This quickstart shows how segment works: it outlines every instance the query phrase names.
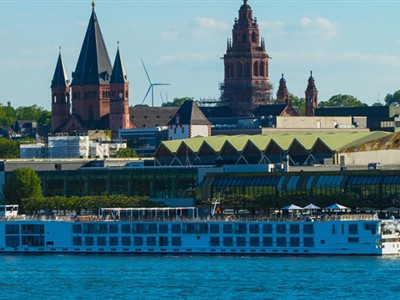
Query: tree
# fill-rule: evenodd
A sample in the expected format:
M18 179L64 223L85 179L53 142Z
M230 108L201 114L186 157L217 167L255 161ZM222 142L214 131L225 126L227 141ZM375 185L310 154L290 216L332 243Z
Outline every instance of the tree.
M19 158L20 156L20 154L19 143L15 141L7 139L8 138L0 138L0 158L2 159Z
M129 148L120 148L117 152L117 157L120 158L131 158L138 157L137 153Z
M305 98L300 98L296 96L292 95L294 94L289 93L289 99L293 107L297 107L304 115L305 113Z
M11 126L16 120L16 113L13 107L9 106L11 105L6 106L0 105L0 126Z
M41 181L39 177L35 171L29 168L20 168L15 170L14 170L10 178L7 179L4 188L4 194L5 198L8 203L19 204L21 203L21 200L28 198L38 199L42 198L42 194Z
M319 102L319 107L330 106L340 107L347 106L357 107L362 106L368 106L368 105L362 102L353 96L349 95L345 95L340 94L332 96L328 101L323 101Z
M395 102L399 103L400 105L400 90L397 91L392 94L387 94L384 100L387 106L388 105L389 105Z
M192 101L195 99L191 97L184 97L182 98L174 98L172 102L167 102L162 104L163 107L179 107L186 101Z

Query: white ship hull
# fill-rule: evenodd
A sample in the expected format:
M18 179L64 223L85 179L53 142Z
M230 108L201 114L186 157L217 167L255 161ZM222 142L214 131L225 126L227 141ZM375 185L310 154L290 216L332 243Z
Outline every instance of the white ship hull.
M95 221L89 222L29 220L0 221L0 252L11 253L56 253L60 252L77 253L160 253L175 254L179 253L206 254L239 254L246 255L250 254L263 255L269 254L308 255L312 254L331 255L400 255L400 242L397 222L391 221L369 220L339 220L312 222L297 222L293 221L281 222L250 222L200 221L192 220L188 222L168 221L153 222L135 221L129 222L119 221Z

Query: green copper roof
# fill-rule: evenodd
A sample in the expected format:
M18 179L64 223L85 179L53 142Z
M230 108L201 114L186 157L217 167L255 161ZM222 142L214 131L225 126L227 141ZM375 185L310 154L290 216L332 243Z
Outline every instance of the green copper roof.
M228 142L239 152L243 150L247 143L251 141L260 151L264 151L273 140L284 151L288 150L292 144L296 139L306 150L311 150L319 139L333 151L335 151L343 148L362 144L370 141L388 136L391 133L375 131L377 132L338 132L306 133L280 133L264 135L247 135L199 137L188 139L168 141L164 141L162 144L169 149L172 153L176 153L181 143L184 143L196 154L204 143L206 143L216 152L220 152L225 143Z

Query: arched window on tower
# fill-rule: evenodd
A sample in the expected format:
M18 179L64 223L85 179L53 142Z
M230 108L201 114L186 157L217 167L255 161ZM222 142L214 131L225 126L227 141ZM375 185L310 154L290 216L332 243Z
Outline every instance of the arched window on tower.
M255 43L257 42L257 37L255 32L253 30L252 35L252 42Z
M245 73L245 77L250 77L251 75L251 66L250 62L246 62L244 65Z
M243 77L243 66L241 62L238 62L237 65L237 77Z
M242 34L242 43L246 43L247 41L247 36L244 32L244 34Z
M230 72L229 67L230 67L229 63L226 63L225 66L225 77L229 77L230 76Z
M260 66L260 76L265 76L265 63L262 61L259 66Z
M234 64L233 63L229 63L230 67L229 70L230 68L230 75L228 76L233 77L234 77Z
M56 94L53 94L52 98L52 102L55 103L57 102L57 98Z
M259 64L256 60L256 62L254 62L253 69L253 75L255 76L259 76Z

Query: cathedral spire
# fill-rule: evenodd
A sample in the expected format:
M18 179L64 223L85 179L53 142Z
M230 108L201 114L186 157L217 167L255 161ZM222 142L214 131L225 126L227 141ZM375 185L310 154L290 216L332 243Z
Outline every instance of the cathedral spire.
M61 87L64 88L69 86L69 82L62 58L61 53L61 47L59 47L59 54L55 70L51 84L51 88Z
M310 71L310 76L308 80L308 84L307 88L305 92L305 110L306 116L314 116L314 111L318 106L318 91L316 87L314 78L312 74L312 71Z
M128 82L126 73L124 65L121 57L120 54L119 46L119 42L118 41L118 45L116 57L114 63L112 72L111 76L110 81L111 84L116 83L126 83Z
M100 28L94 8L95 4L93 0L92 5L93 9L82 46L75 72L73 74L72 86L79 85L108 84L112 68L104 40Z
M282 104L288 104L290 103L288 91L286 84L286 81L284 77L284 74L282 74L282 76L279 82L279 86L277 94L277 103Z

